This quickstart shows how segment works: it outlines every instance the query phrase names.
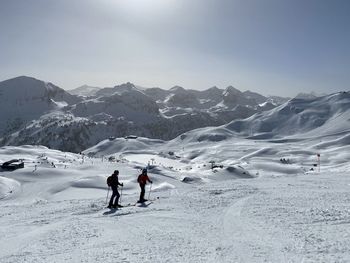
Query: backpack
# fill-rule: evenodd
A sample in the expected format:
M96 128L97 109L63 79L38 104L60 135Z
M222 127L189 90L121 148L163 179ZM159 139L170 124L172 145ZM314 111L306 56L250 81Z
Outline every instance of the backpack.
M142 174L140 174L137 179L137 182L140 183L141 182L141 178Z
M109 176L107 179L107 185L110 187L112 184L112 176Z

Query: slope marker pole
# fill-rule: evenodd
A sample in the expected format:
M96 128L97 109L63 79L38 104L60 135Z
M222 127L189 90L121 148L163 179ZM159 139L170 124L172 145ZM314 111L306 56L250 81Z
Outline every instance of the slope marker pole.
M148 201L150 198L150 196L152 188L152 184L150 184L150 187L148 197Z

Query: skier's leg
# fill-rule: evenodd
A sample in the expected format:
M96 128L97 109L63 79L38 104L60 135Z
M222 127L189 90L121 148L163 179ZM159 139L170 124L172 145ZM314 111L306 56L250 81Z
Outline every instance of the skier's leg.
M117 189L116 192L116 198L114 202L114 207L117 207L119 202L120 195Z
M140 201L144 201L145 189L145 185L141 185L141 190Z
M113 201L116 195L115 191L113 189L113 192L110 199L109 206L107 207L112 207L113 205Z
M140 185L141 190L139 200L140 202L142 199L142 195L143 197L142 192L142 186Z

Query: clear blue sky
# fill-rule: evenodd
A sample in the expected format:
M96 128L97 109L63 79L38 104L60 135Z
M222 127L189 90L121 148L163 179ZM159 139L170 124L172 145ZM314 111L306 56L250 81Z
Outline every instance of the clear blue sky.
M316 91L329 93L349 89L350 75L350 1L346 0L81 0L0 0L0 80L22 75L26 75L53 82L63 88L70 89L85 84L100 86L110 86L129 81L142 86L168 88L178 84L186 88L205 89L215 85L221 88L232 85L239 89L256 91L266 95L271 94L292 96L300 92Z

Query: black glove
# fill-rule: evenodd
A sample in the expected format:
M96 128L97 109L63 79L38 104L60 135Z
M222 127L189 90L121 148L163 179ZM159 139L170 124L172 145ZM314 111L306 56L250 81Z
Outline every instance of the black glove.
M124 185L122 182L121 184L122 188Z

